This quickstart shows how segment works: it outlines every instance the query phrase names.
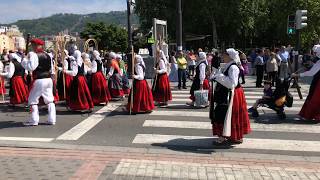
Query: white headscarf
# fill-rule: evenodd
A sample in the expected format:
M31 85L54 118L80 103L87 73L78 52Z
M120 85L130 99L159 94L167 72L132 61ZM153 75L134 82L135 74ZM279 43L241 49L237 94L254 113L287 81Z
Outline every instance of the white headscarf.
M199 66L200 63L205 62L208 66L207 58L205 57L207 57L205 52L199 52L199 60L196 65L196 67Z
M145 69L145 63L142 57L142 56L139 55L135 55L136 63L142 65Z
M93 55L97 60L101 61L100 53L96 50L93 51Z
M122 57L119 53L117 56L116 54L116 60L117 58L120 62L122 59Z
M114 52L110 52L109 55L110 58L115 59L116 58L116 54Z
M240 62L239 52L232 48L227 49L226 51L229 55L230 58L234 60L237 64L242 62Z
M81 67L83 63L83 60L81 56L81 52L79 50L75 50L74 54L73 55L77 62L78 66L80 66Z
M313 47L313 52L315 52L317 57L319 57L320 59L320 44L316 45Z

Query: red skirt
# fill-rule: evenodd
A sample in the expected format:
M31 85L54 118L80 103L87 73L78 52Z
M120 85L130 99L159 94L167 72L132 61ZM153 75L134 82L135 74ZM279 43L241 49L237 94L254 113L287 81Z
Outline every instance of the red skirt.
M130 88L123 88L123 93L126 95L130 94Z
M68 105L69 106L71 110L76 111L90 110L90 109L94 108L92 99L91 94L87 85L86 80L84 76L76 76L73 80L71 85L70 88L70 101Z
M0 95L5 95L6 92L5 83L4 81L6 80L2 77L0 77L1 78L0 91Z
M10 91L9 96L10 94L10 104L16 105L17 104L22 104L28 102L28 97L29 93L28 91L28 87L25 82L23 78L24 77L19 76L15 76L11 78L11 82Z
M154 101L159 102L167 102L171 100L172 100L172 96L170 86L168 77L166 73L162 74L158 74L157 80L154 88L152 92L153 93L153 97Z
M210 91L210 85L208 80L206 78L203 83L203 88L204 90L208 90L209 92L208 98L210 101L210 94L211 96ZM193 101L195 101L195 99L194 95L191 94L190 99ZM200 90L199 88L198 90Z
M315 86L315 90L314 88L313 94L309 94L307 99L304 104L299 114L302 117L308 120L313 120L320 121L320 81L319 79L316 85Z
M53 88L54 102L58 102L59 100L59 94L57 88L57 84L55 80L53 80Z
M73 76L71 76L67 74L65 74L65 84L66 88L65 86L66 90L66 100L67 104L69 103L70 99L70 90L71 84L73 80Z
M97 72L92 75L92 79L91 83L92 87L91 88L91 92L92 98L94 105L98 105L102 103L108 103L111 98L111 97L106 80L102 73L103 72Z
M249 116L248 117L247 105L244 93L242 87L235 89L233 103L232 111L231 128L231 135L230 139L235 141L243 139L243 136L251 132ZM222 123L213 122L212 127L212 129L213 135L222 136L223 132L223 128L224 124Z
M154 105L152 93L146 80L134 80L133 86L134 86L133 104L132 111L133 112L135 113L152 111L154 109ZM127 105L127 109L128 111L130 110L131 100L132 93L130 91L129 100Z

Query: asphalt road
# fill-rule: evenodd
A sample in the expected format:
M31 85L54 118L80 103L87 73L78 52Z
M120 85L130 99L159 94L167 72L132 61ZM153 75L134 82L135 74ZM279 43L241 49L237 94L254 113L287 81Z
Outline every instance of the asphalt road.
M24 142L43 143L41 142L70 145L103 146L140 147L159 149L168 149L185 152L187 151L203 153L222 152L235 152L307 156L320 156L320 141L319 143L320 124L316 124L311 121L301 121L297 115L304 101L304 100L295 99L293 108L286 109L287 119L283 120L278 119L277 115L271 110L264 108L259 110L260 114L260 118L251 118L251 123L253 132L247 136L243 144L241 145L229 147L218 147L211 145L214 138L211 134L210 121L208 117L208 108L204 109L197 109L186 106L185 103L188 102L188 91L179 91L173 88L173 100L168 108L157 108L152 114L147 114L129 115L124 108L125 101L111 103L107 106L103 106L95 107L94 112L90 114L81 114L68 112L62 103L57 105L57 124L54 126L48 126L41 124L36 127L23 127L21 123L29 118L28 109L21 107L12 108L4 104L0 104L0 145L8 142L15 143ZM245 88L246 98L249 106L262 95L262 89L253 88L253 78L248 78ZM46 110L42 109L40 121L45 123L46 117ZM308 85L303 85L303 94L305 99L308 91ZM294 95L296 94L295 89L289 89Z

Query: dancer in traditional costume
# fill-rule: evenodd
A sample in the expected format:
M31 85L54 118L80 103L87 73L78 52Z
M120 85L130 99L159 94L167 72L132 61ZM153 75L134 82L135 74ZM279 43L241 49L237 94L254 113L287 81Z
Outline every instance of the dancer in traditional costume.
M20 63L21 61L21 57L14 53L11 53L9 56L10 62L6 69L6 72L2 73L0 73L0 76L3 76L9 79L10 79L10 88L9 92L10 100L10 105L12 106L20 104L23 104L28 102L28 96L29 94L27 85L24 79L25 71L25 70Z
M207 78L206 80L206 72L207 66L208 66L205 52L199 52L199 59L195 67L196 73L190 90L190 94L191 94L190 98L192 101L191 103L187 103L187 105L193 106L195 101L194 92L198 90L209 90L210 88L209 82Z
M69 52L66 50L64 50L65 56L64 64L61 62L60 61L59 68L60 72L59 72L57 88L59 93L59 96L60 100L65 100L66 102L67 106L68 106L70 99L70 88L73 78L74 77L70 75L63 72L66 71L71 71L71 59L69 56ZM64 95L64 91L65 91L66 95ZM66 84L63 84L63 80L65 83ZM63 79L64 77L64 80ZM65 96L65 99L64 98Z
M236 63L236 62L240 60L238 52L232 48L229 48L223 55L223 59L226 64L225 69L221 72L217 70L214 70L215 74L211 77L216 83L214 86L214 92L210 102L211 107L210 110L210 118L212 122L212 126L213 134L219 136L218 140L214 143L220 144L229 143L227 142L236 143L242 143L244 135L249 133L251 131L249 118L247 109L247 105L245 97L244 92L239 82L239 78L240 72L239 68Z
M145 68L146 70L145 64L142 57L140 55L136 55L135 58L135 75L133 75L134 80L133 83L133 91L130 92L129 99L127 106L128 111L130 111L131 105L131 97L133 94L133 100L132 109L131 109L133 113L147 113L151 112L154 108L154 105L152 93L150 88L146 80L145 79Z
M70 97L69 108L73 111L87 112L91 112L94 106L93 103L92 99L91 94L88 87L85 76L86 72L85 71L83 59L81 57L81 53L79 50L75 50L73 56L70 56L71 62L71 70L65 70L65 73L74 77L70 87Z
M297 74L292 74L292 77L304 77L308 76L309 77L313 77L313 78L309 91L309 93L303 106L299 114L301 117L307 120L313 120L320 121L320 45L315 45L313 48L313 52L314 52L317 59L318 59L315 64L314 64L310 70L303 73Z
M153 85L153 89L152 89L154 101L158 102L157 103L157 105L164 107L168 105L168 101L172 100L172 96L170 86L169 79L167 73L167 66L168 64L167 59L165 55L162 50L157 50L157 68L155 68L156 74L156 78Z
M91 71L92 75L91 84L91 92L92 98L94 105L99 105L102 103L106 103L106 104L111 100L111 96L109 91L106 79L104 75L103 76L104 69L103 64L101 59L100 54L97 50L94 50L93 53L93 58Z
M118 61L116 59L116 55L114 52L110 52L109 55L112 60L111 61L109 72L107 76L109 80L109 84L110 92L112 99L117 100L123 99L124 96L122 79L121 74L121 70L120 70Z
M0 77L0 95L4 96L6 92L5 84L4 81L5 81L4 77ZM0 73L3 73L4 71L5 66L3 62L1 60L0 63Z
M122 84L123 84L122 88L125 95L129 95L130 91L130 85L129 80L127 76L127 73L125 63L122 59L122 56L118 54L116 57L117 60L119 65L120 70L120 74L122 78Z
M31 109L31 119L24 123L24 125L29 126L37 126L39 122L39 113L38 108L39 98L42 96L44 103L48 105L48 115L49 113L47 124L52 125L56 124L56 110L54 102L53 89L53 82L51 78L54 71L53 68L52 60L48 54L43 51L43 47L44 43L41 39L32 39L31 43L33 51L29 52L27 56L23 60L21 64L27 71L33 71L33 77L34 81L31 88L28 99L28 104Z

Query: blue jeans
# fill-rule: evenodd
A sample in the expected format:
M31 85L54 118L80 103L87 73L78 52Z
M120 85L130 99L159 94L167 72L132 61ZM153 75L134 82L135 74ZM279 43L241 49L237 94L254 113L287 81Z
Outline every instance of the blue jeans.
M183 87L186 87L186 69L178 69L178 88L181 88L181 81L183 81Z

